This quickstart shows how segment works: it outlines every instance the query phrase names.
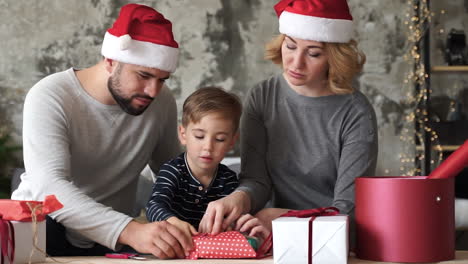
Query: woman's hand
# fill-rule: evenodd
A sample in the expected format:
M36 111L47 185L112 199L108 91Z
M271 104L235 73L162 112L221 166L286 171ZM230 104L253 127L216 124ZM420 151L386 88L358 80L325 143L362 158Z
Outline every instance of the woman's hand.
M263 224L261 220L249 214L243 214L236 222L236 224L234 229L240 232L247 233L248 233L248 236L254 236L264 240L267 238L271 231L271 229L269 229Z
M206 233L211 233L213 236L227 229L241 214L246 212L250 210L250 199L249 195L245 192L241 191L237 191L223 198L209 203L206 211L200 223L199 228L199 232Z
M198 233L196 229L189 223L181 220L174 216L169 218L165 221L167 221L178 228L178 229L182 231L187 238L191 239L193 235L197 235Z

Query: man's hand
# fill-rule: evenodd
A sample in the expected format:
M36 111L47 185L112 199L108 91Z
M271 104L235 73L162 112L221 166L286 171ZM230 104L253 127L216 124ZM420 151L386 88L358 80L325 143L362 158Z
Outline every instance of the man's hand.
M250 211L250 198L248 194L242 191L237 191L223 198L209 203L206 211L200 223L199 228L199 232L206 233L211 233L213 236L227 229L241 214Z
M244 214L236 221L235 230L239 231L240 232L248 232L248 236L253 236L261 238L263 240L265 240L268 236L270 234L271 230L267 229L260 219L256 218L249 214Z
M141 253L150 253L161 259L176 258L184 258L189 255L189 251L193 248L192 240L186 237L183 232L166 221L143 224L131 221L125 228L120 235L118 241L119 243L131 246L132 248Z
M194 227L189 223L181 220L174 216L169 218L168 217L167 221L178 228L180 230L181 230L188 239L192 239L193 234L194 235L197 235L198 233Z

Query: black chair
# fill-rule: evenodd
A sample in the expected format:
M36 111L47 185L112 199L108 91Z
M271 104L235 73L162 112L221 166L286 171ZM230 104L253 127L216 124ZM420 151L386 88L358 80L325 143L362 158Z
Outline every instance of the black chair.
M15 168L10 171L11 186L11 193L13 193L13 191L17 189L21 181L20 175L21 176L25 171L25 169L23 168Z

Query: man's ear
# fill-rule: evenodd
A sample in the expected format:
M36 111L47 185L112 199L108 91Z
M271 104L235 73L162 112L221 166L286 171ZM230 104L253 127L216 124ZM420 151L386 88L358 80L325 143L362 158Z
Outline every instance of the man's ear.
M106 71L110 74L112 74L113 70L116 68L117 64L117 62L113 60L108 58L104 58L105 67Z
M187 140L186 139L186 129L183 125L179 125L178 130L178 136L179 140L182 145L186 145Z

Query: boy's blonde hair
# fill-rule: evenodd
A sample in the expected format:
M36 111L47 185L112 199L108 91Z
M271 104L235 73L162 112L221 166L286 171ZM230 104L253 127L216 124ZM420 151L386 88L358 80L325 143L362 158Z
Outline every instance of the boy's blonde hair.
M324 44L324 48L328 55L328 62L329 66L328 77L328 84L331 91L336 94L345 94L354 92L352 85L353 78L362 71L363 66L366 60L365 54L357 48L357 43L355 40L351 40L347 43L331 43L321 42ZM265 59L271 60L276 64L282 65L282 59L281 48L286 35L280 34L267 43L265 49Z
M235 94L228 92L221 88L217 87L205 87L197 90L186 99L183 105L182 126L187 127L190 122L197 123L206 115L212 113L220 113L227 119L231 119L234 126L234 132L236 132L239 126L240 118L242 111L242 105L239 99Z

